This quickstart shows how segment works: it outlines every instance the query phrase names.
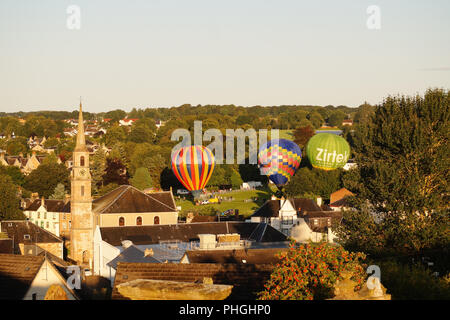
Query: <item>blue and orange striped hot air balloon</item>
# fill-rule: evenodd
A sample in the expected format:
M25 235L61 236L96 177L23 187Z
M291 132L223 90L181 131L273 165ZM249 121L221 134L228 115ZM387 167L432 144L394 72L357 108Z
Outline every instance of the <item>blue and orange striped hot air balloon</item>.
M213 153L207 148L203 146L195 145L191 146L183 147L174 152L172 156L172 169L175 175L182 184L196 197L199 195L201 190L205 187L211 176L215 165L215 161Z
M301 149L297 144L289 140L283 139L275 139L270 141L260 149L258 156L258 162L262 174L267 175L272 182L279 188L285 185L295 173L299 166L301 161Z

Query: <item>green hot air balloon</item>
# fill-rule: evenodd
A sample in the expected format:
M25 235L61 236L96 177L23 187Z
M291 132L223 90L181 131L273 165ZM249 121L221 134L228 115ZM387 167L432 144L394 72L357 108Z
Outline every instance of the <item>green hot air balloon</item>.
M306 147L307 156L313 167L325 170L332 170L343 167L347 162L350 155L350 147L347 141L343 138L337 135L328 133L318 133L310 139Z

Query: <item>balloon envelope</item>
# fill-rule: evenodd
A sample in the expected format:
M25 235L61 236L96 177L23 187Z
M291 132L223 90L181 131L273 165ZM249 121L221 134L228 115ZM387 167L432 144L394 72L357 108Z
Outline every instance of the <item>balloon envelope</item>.
M194 145L194 146L183 147L174 152L172 156L172 169L175 175L182 184L190 191L195 191L202 190L206 185L212 174L214 168L215 162L214 156L210 150L203 146Z
M347 162L350 155L350 147L347 141L342 137L334 134L326 133L318 133L310 139L306 147L307 156L313 167L325 170L332 170L343 167Z
M261 171L261 173L267 175L271 181L275 183L279 187L285 185L295 173L299 166L301 161L301 150L299 146L292 141L284 139L275 139L270 141L260 149L258 156L258 161Z

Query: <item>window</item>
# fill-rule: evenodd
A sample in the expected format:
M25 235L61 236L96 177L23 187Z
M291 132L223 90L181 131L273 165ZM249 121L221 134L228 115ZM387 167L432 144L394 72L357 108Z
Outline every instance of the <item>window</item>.
M140 216L136 218L136 225L140 226L141 224L142 226L142 216L141 218Z
M80 166L85 166L85 160L84 156L81 156L80 159Z
M293 224L293 217L283 217L282 222L283 225L288 225Z
M314 225L318 225L318 220L316 219L314 219Z
M81 196L84 196L84 186L81 186Z
M155 225L160 223L160 221L159 216L155 216L154 219L154 223Z
M24 240L30 240L30 235L28 234L24 234Z
M40 212L38 212L37 217L39 220L40 218Z
M44 215L44 219L47 219L47 212L45 212Z
M32 300L37 300L37 295L38 294L34 293L32 295Z
M46 225L47 230L49 227L49 222L47 220Z
M124 217L120 217L119 220L119 226L124 226L125 225L125 221Z

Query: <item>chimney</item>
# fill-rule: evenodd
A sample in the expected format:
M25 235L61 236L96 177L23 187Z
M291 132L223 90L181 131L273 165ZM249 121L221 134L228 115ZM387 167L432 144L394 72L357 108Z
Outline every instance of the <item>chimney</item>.
M133 242L129 240L125 240L121 242L123 248L126 249L130 247L132 244L133 246Z
M69 194L65 194L64 203L65 204L66 204L70 201L71 197L71 195Z
M39 198L39 194L36 192L37 193L32 193L31 196L31 202L33 202L37 199Z
M146 257L150 256L150 257L154 255L153 249L152 248L148 249L150 248L146 248L144 252L144 257Z
M45 200L44 196L42 196L41 201L41 206L45 206Z
M322 205L322 198L320 197L319 196L316 200L318 206L321 207Z
M271 200L277 200L276 196L274 195L272 195L271 198Z
M33 150L32 152L32 156L36 156L36 151Z
M204 250L213 249L216 247L216 235L214 234L198 234L198 236L200 240L200 250Z

